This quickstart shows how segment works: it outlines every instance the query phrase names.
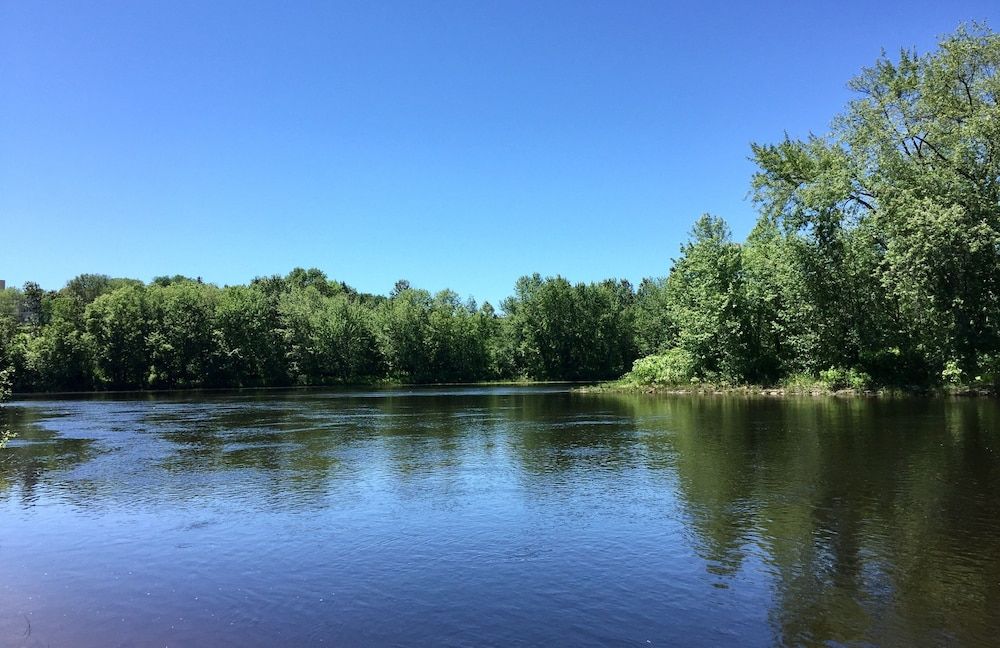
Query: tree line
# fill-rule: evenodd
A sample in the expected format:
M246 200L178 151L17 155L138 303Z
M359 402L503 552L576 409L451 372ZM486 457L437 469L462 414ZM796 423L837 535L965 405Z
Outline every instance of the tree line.
M361 293L313 268L221 288L183 277L160 277L150 283L83 274L58 291L46 291L33 283L0 293L0 390L123 389L331 384L390 379L413 382L455 382L516 379L601 380L623 375L641 384L774 384L821 381L830 387L996 385L1000 372L1000 36L973 24L942 38L936 51L922 55L904 50L896 60L883 56L849 83L856 95L825 135L751 146L758 169L751 182L760 219L744 243L734 242L725 221L709 214L698 220L665 278L643 280L637 288L620 279L576 285L561 277L523 276L498 310L446 291L433 294L400 281L388 296Z
M636 357L631 316L636 295L628 281L573 284L561 277L525 276L517 282L514 295L503 301L501 315L488 302L480 306L448 289L434 294L399 281L389 296L361 293L315 269L296 269L287 275L259 278L246 285L220 287L182 276L159 277L148 283L93 274L79 275L57 291L46 291L33 283L0 293L0 370L17 391L318 385L393 380L418 383L525 379L548 380L606 379L621 375Z

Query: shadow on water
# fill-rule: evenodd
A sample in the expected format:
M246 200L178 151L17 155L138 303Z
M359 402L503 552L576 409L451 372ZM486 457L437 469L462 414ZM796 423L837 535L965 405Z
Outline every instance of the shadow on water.
M1000 631L1000 416L995 401L914 399L892 400L603 395L487 389L477 391L321 393L21 403L1 414L18 436L0 456L0 500L26 508L50 500L101 513L124 507L164 507L237 501L245 510L287 514L331 508L386 506L415 535L437 520L452 526L425 532L456 535L452 543L475 555L489 555L488 544L526 545L538 534L569 549L576 540L586 548L544 558L604 565L646 596L638 601L678 613L661 598L679 581L699 611L687 611L693 623L727 625L713 597L736 596L747 581L762 580L764 593L747 600L765 616L772 641L789 644L988 644ZM628 618L655 629L663 614L615 608L604 581L579 584L581 600L605 611L608 619ZM675 546L656 548L673 526L678 526L693 559ZM385 533L385 523L368 521L349 528L354 533ZM437 540L422 537L425 552Z

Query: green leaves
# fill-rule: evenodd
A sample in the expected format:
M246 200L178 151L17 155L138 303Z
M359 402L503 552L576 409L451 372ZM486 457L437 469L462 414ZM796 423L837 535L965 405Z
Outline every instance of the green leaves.
M693 375L706 380L736 380L744 374L746 324L745 320L746 310L740 247L731 241L728 225L720 218L704 214L695 224L691 233L691 241L681 247L682 255L673 265L666 285L668 318L677 331L674 345L691 355Z
M681 348L674 348L661 353L650 355L635 361L631 370L623 381L628 384L670 387L671 386L685 386L697 381L696 359L687 351Z
M753 180L754 196L765 220L778 225L787 244L768 244L766 256L754 251L752 265L792 268L790 273L774 273L782 288L750 287L771 309L772 326L783 331L794 350L784 362L792 370L816 371L819 366L867 364L884 381L940 376L946 362L955 358L963 371L972 376L983 359L995 355L1000 338L1000 121L996 98L1000 95L1000 37L975 24L942 39L938 51L924 56L904 50L895 62L884 56L849 84L858 96L837 119L830 135L752 147L759 170ZM897 349L908 366L896 376L886 375L888 349ZM757 273L756 281L768 283L765 273ZM776 253L787 261L766 258Z
M95 373L98 382L116 389L145 388L148 374L147 339L149 332L149 308L145 288L136 286L124 286L97 298L85 310L85 321L87 339L94 349Z
M634 294L631 285L623 281L608 280L590 284L572 284L561 276L542 279L538 273L518 279L515 295L504 302L513 362L519 372L530 378L549 380L575 380L612 378L622 375L636 357L633 316Z

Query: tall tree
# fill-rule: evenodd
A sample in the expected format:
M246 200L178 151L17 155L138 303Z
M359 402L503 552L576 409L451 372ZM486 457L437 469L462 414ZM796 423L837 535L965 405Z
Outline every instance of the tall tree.
M93 349L96 369L95 374L97 382L115 389L129 389L144 388L148 385L149 365L147 338L149 331L149 305L147 301L145 288L129 285L100 296L85 309L85 320L88 340Z
M705 214L696 222L691 232L691 241L681 246L681 254L672 267L666 285L669 320L676 328L676 346L687 352L693 360L695 375L705 379L739 380L745 375L746 355L745 301L740 247L732 241L728 226L721 218Z
M850 83L858 97L837 120L831 135L752 147L760 170L754 180L756 198L766 216L782 224L800 252L809 305L818 328L816 346L810 356L826 361L874 363L887 353L920 361L929 376L938 375L948 366L970 378L995 364L1000 344L1000 127L1000 78L1000 36L972 25L942 39L936 52L924 55L904 50L895 62L884 56ZM873 303L884 316L874 330L857 330ZM864 346L874 338L884 347L880 350Z

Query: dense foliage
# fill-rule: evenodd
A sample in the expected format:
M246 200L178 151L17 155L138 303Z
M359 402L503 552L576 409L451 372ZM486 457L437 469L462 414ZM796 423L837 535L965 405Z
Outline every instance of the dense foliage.
M11 318L6 318L0 317L0 405L9 398L13 380L13 372L14 360L13 345L16 328Z
M447 289L434 295L399 281L389 297L360 293L314 269L297 269L286 275L255 279L250 285L219 287L181 276L156 278L150 283L92 275L78 276L59 291L44 291L34 283L0 293L0 377L20 391L313 385L392 380L427 383L522 379L605 379L620 376L636 357L631 306L636 297L629 283L610 280L596 284L573 284L561 278L522 277L515 295L505 300L503 316L488 303L479 306Z
M895 62L883 57L849 84L858 96L836 120L830 135L751 147L759 170L753 179L754 197L762 212L757 226L743 245L733 243L722 220L707 216L699 221L662 289L663 338L641 343L644 352L654 345L659 356L639 361L630 379L640 382L776 383L817 380L833 388L877 385L995 384L1000 376L1000 106L1000 36L973 26L942 39L938 52L921 56L905 50Z
M997 384L1000 368L1000 35L972 26L945 37L932 55L903 51L896 62L884 56L850 83L857 95L827 135L751 147L758 166L752 185L761 218L743 245L734 242L723 219L707 215L698 220L666 278L644 280L636 290L625 280L575 285L562 278L522 277L499 311L446 290L434 295L399 281L388 297L360 293L312 268L223 288L178 276L157 278L152 283L82 274L58 291L46 291L34 283L0 292L0 396L15 390L115 389L328 384L390 379L417 383L516 379L597 380L619 376L635 365L628 379L644 384L824 384L831 387Z

